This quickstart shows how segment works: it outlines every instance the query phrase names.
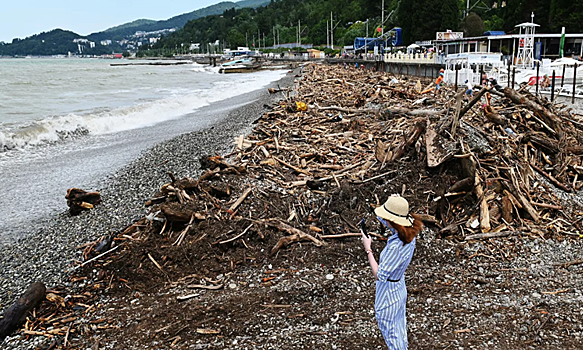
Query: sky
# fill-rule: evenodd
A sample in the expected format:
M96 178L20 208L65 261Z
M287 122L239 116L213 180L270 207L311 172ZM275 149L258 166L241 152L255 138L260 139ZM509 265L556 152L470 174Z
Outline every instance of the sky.
M41 32L59 28L73 31L81 35L86 35L138 19L146 19L161 20L221 2L221 0L142 0L138 1L130 0L32 0L25 1L10 0L0 2L0 41L11 42L13 38L24 38Z

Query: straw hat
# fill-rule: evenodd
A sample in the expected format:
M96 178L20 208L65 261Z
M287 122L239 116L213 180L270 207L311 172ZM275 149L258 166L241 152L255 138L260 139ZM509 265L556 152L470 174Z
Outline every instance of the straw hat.
M402 197L398 196L390 196L387 200L383 205L376 208L375 210L375 214L380 217L405 227L409 227L413 225L413 218L409 214L409 205L406 199Z

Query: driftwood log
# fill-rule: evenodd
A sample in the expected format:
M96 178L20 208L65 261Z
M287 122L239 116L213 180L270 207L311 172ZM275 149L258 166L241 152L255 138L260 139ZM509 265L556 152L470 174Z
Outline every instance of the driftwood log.
M101 202L100 192L88 192L81 189L76 188L72 188L67 191L67 195L64 197L67 199L67 203L71 215L77 215L83 211L91 209L97 204Z
M561 119L555 114L545 107L530 99L522 95L516 91L509 88L504 88L504 95L516 104L523 105L527 108L534 112L539 118L543 119L550 128L557 132L562 130L561 123Z
M306 241L310 241L317 246L321 246L326 245L326 242L319 240L312 236L279 220L265 220L261 222L269 226L275 227L281 230L290 234L289 236L285 236L280 239L270 252L270 256L274 255L282 248L290 244L295 242Z
M404 154L406 149L416 142L424 131L426 127L426 123L425 119L416 119L414 126L404 138L394 151L392 155L389 159L389 162L393 162L400 158Z
M167 220L171 222L182 223L188 223L193 217L199 220L205 220L205 215L197 211L197 207L191 202L186 203L182 204L174 202L164 203L160 208L161 212L163 213Z
M29 286L24 294L6 311L3 317L0 321L0 340L1 340L16 330L18 326L24 322L29 311L30 311L45 297L46 288L43 283L37 282L30 284Z

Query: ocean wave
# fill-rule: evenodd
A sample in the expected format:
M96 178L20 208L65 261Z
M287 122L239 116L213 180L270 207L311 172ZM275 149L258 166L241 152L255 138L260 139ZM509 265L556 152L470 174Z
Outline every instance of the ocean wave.
M48 117L38 121L17 125L0 124L0 153L16 149L25 149L41 145L45 145L73 140L90 135L99 135L115 133L140 128L147 127L181 117L207 105L255 90L263 87L272 81L279 79L285 73L271 71L237 77L229 81L218 82L208 89L188 90L180 89L180 93L174 94L170 97L153 101L147 101L128 107L110 109L102 107L86 113L77 112L65 115Z
M219 66L215 67L208 65L199 64L195 62L192 65L192 69L190 69L194 72L197 72L213 74L219 74L219 70L220 68Z

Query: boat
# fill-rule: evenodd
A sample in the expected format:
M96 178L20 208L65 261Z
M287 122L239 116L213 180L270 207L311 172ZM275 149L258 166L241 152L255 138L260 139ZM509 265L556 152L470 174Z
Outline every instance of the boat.
M261 65L255 62L250 58L242 58L244 59L239 59L227 62L222 64L219 69L219 73L241 73L255 71L260 69Z

